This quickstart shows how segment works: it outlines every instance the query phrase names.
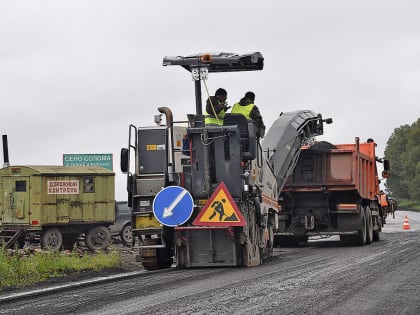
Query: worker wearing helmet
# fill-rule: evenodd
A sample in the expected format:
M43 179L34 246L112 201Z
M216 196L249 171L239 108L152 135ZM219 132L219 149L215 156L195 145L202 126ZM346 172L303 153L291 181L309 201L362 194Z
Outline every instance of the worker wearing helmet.
M215 126L219 126L223 125L223 121L226 111L230 108L226 102L227 96L227 92L224 88L220 88L215 91L215 96L210 96L207 100L206 104L206 108L205 125Z
M257 127L257 136L264 137L265 133L265 126L263 122L262 116L258 108L254 103L255 99L255 93L248 91L245 95L240 101L233 106L231 113L240 114L244 115L248 121L252 121L256 123Z

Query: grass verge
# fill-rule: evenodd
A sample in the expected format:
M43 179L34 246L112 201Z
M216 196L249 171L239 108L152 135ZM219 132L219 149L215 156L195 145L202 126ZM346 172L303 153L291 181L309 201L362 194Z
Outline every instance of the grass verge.
M420 209L420 202L413 201L409 200L401 199L402 200L398 200L398 209L405 210L414 210L419 211Z
M103 252L92 254L81 255L75 252L60 252L56 253L43 251L34 253L29 255L24 255L18 252L14 252L13 255L6 254L6 252L0 248L0 291L10 288L23 287L32 284L54 277L61 276L85 270L100 270L106 268L116 267L121 265L121 259L117 251L112 251L107 253Z

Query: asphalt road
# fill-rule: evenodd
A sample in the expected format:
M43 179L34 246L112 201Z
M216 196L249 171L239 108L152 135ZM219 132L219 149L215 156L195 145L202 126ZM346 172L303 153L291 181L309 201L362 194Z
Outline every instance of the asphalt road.
M0 302L0 314L216 314L420 314L420 214L411 212L397 211L395 220L389 217L380 241L363 247L342 246L335 238L310 241L305 247L275 249L275 256L261 266L253 268L207 268L184 270L173 269L156 272L146 272L124 279L102 282L86 286L49 293L45 296L35 296L17 300ZM411 230L402 230L405 215L407 214Z

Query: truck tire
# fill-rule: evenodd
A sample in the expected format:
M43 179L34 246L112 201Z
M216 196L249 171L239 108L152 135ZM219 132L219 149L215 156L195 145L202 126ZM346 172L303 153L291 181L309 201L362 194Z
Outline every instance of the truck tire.
M373 232L373 241L376 242L380 241L381 239L381 232L376 230L376 231Z
M109 229L104 226L96 226L86 232L85 239L85 243L88 249L93 251L96 250L102 250L106 249L109 245L111 240L111 234L109 230Z
M60 250L62 246L62 234L58 228L47 228L41 235L40 240L40 244L42 249L47 249L55 252Z
M356 246L362 246L366 244L367 224L365 209L361 206L360 213L360 223L358 231L358 234L356 235L351 236L352 243Z
M163 248L148 248L142 249L141 254L141 260L143 267L147 270L155 270L169 268L173 264L172 251L170 246ZM147 246L162 245L162 240L158 238L149 238L143 240L142 245Z
M373 240L373 223L371 211L369 207L367 207L365 208L366 218L366 244L372 244Z
M126 224L123 228L120 233L121 240L126 244L131 244L132 242L133 237L132 234L131 224Z
M377 227L378 229L373 231L373 241L376 242L380 241L381 239L382 221L381 217L377 216L376 215L375 220L377 220Z

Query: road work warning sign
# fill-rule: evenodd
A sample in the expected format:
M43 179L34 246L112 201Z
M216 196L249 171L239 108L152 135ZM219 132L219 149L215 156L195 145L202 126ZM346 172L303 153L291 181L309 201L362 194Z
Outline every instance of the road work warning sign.
M231 195L227 189L226 185L222 181L219 185L194 221L192 225L201 226L245 226L246 222Z

